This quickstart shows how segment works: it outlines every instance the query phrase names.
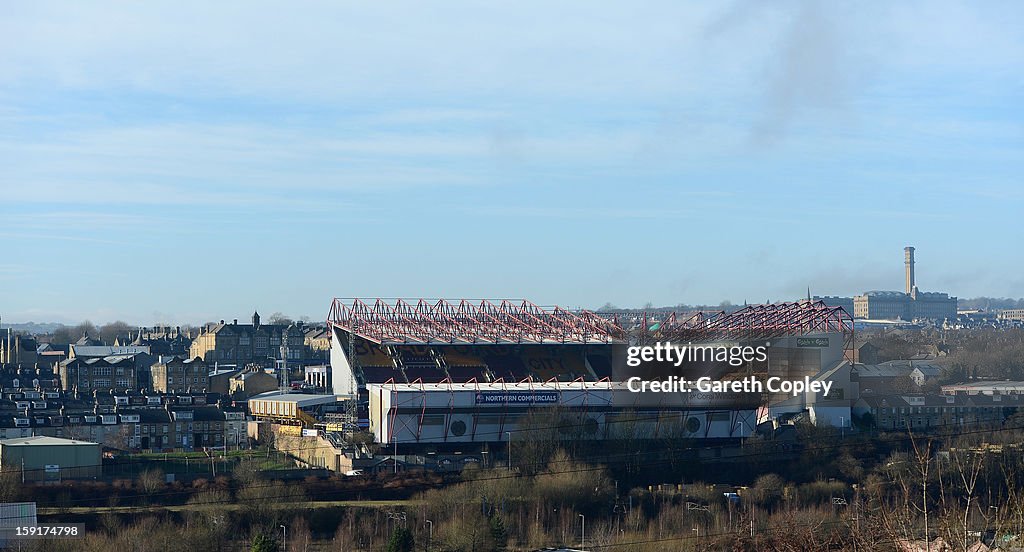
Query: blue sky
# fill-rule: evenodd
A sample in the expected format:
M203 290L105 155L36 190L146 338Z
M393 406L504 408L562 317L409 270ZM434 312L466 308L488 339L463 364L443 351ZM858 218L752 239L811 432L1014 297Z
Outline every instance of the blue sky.
M333 296L524 297L541 304L581 306L736 302L793 299L806 293L837 294L902 287L902 246L917 246L919 287L962 296L1024 296L1024 186L1024 6L1017 2L807 2L679 3L514 2L499 6L469 2L233 3L22 3L6 6L0 29L0 316L9 321L192 323L247 316L253 309L323 319Z

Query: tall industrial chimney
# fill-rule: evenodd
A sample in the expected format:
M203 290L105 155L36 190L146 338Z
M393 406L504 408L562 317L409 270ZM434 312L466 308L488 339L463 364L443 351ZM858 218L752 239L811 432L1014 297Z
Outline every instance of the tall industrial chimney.
M912 294L915 286L914 263L914 252L915 248L909 246L905 248L906 293L909 295Z

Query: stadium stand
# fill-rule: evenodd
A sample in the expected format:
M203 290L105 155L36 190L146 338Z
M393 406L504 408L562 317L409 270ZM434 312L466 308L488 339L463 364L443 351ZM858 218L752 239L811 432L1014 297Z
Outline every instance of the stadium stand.
M362 383L384 383L390 380L397 382L405 382L406 378L400 370L393 366L360 366L360 371L362 375Z
M485 382L490 380L487 374L487 368L481 360L479 365L472 366L466 365L448 365L446 369L451 381L457 383L463 383L475 378L479 382Z
M359 366L364 367L370 366L375 367L389 367L394 368L395 364L394 360L385 352L375 345L370 344L363 340L359 340L355 349Z
M415 382L418 380L427 383L438 383L442 381L448 376L444 371L435 365L414 365L410 366L403 366L402 369L409 383Z
M532 375L523 363L521 357L510 355L487 355L484 359L489 370L493 375L495 379L502 379L506 381L514 381L518 382Z
M611 362L608 357L601 355L588 355L587 360L589 363L592 371L598 380L605 378L611 379L613 374Z
M465 366L480 367L485 366L485 362L481 357L458 350L451 350L457 348L445 348L443 355L444 361L447 366Z
M399 359L403 367L418 366L437 367L437 362L433 357L430 350L424 347L418 347L403 348L399 350Z

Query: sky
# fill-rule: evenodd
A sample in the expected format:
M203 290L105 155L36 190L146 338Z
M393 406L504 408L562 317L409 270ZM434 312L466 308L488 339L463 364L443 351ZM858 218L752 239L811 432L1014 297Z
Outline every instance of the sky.
M1024 297L1024 185L1024 5L1019 2L815 2L526 2L468 2L30 2L5 5L0 33L0 318L13 322L198 323L275 312L324 320L333 297L525 298L539 304L577 307L706 304L793 300L807 294L850 295L873 289L903 289L903 246L916 246L918 286L963 297Z

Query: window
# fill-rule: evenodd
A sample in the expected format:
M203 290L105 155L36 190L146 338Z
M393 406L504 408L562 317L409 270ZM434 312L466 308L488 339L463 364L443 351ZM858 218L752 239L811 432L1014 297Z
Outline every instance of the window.
M443 425L445 422L444 415L425 415L422 419L422 425L427 426Z

